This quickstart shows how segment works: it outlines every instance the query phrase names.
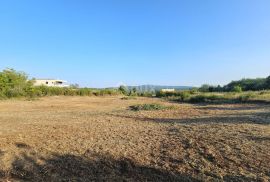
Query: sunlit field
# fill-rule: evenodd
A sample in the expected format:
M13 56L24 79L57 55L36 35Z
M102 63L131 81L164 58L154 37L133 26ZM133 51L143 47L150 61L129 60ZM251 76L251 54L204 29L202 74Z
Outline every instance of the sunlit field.
M136 97L124 100L121 96L103 97L86 97L57 96L40 98L31 101L19 100L0 100L0 181L96 181L212 181L270 181L270 105L259 103L235 103L219 104L197 103L193 104L176 102L168 100L155 98L144 98Z

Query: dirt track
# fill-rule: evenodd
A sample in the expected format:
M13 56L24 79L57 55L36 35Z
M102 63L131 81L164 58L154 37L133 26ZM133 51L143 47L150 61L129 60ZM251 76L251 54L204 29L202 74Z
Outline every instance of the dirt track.
M170 103L158 99L140 98L133 100L122 100L118 97L49 97L34 101L20 101L16 100L0 101L0 181L92 181L215 181L270 181L270 105L197 105ZM146 111L136 112L128 110L128 106L139 103L161 103L165 105L174 105L176 109L159 111Z

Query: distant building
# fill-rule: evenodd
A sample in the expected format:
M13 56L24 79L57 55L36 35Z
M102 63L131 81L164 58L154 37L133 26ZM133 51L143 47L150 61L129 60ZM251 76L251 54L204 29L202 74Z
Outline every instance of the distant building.
M161 89L161 92L175 92L175 89Z
M69 87L69 85L65 83L67 83L67 81L56 79L35 79L34 84L34 86L41 86L56 87Z

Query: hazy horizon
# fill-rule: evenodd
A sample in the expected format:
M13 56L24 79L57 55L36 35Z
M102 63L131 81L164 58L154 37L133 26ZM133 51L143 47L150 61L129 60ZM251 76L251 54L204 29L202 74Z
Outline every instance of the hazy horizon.
M238 80L244 78L258 78L270 76L270 10L270 1L264 0L255 1L251 0L227 1L215 0L201 1L197 0L187 1L168 0L128 1L119 0L111 1L58 0L38 1L31 0L25 1L11 0L0 2L0 69L11 68L28 73L30 77L41 78L56 78L66 80L72 83L77 83L81 86L101 88L118 86L122 84L134 86L138 85L199 86L206 83L214 85L224 85L233 80Z

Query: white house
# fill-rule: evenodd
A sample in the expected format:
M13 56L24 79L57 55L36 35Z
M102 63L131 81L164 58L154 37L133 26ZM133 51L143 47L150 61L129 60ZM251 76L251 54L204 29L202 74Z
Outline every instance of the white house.
M175 89L161 89L161 92L168 93L175 92Z
M34 84L34 86L40 86L44 85L42 86L57 87L69 87L69 85L65 83L67 83L67 81L56 79L35 79Z

